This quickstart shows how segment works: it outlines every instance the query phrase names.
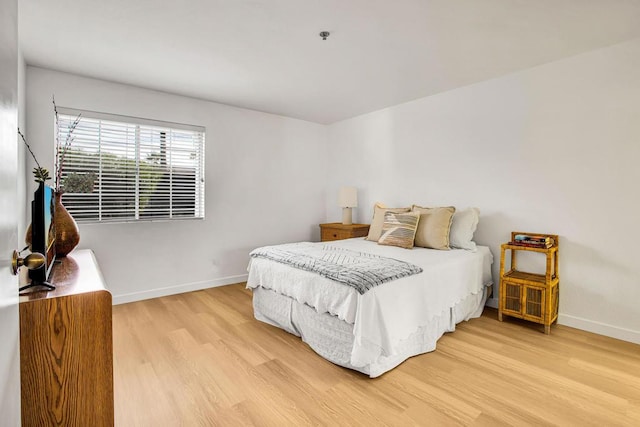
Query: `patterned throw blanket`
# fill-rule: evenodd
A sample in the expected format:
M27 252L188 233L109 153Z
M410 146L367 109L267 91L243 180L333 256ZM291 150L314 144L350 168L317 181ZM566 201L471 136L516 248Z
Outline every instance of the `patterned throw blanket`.
M374 287L383 283L423 272L422 268L413 264L398 260L367 253L359 252L323 244L304 242L271 246L267 246L256 249L250 253L251 257L264 258L292 266L292 267L316 273L322 276L354 288L361 294Z

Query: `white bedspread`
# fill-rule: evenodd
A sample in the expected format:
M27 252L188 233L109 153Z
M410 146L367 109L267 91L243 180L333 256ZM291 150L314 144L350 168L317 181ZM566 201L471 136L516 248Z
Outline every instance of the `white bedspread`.
M247 288L261 287L271 289L312 307L321 314L327 312L353 325L355 338L351 361L353 366L363 366L383 355L393 355L395 346L419 328L426 325L432 318L449 309L468 295L480 293L484 286L492 283L491 266L493 259L488 247L478 246L477 252L458 250L443 251L420 248L409 250L391 246L385 246L359 238L330 242L336 246L352 250L372 253L413 263L423 268L423 273L385 283L372 289L361 295L354 289L316 274L265 259L254 258L249 262Z

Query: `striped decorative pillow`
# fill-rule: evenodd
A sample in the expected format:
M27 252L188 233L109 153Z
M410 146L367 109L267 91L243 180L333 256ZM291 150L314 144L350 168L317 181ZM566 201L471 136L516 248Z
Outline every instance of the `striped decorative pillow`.
M378 241L378 244L396 246L409 249L413 248L415 235L420 217L419 212L398 213L386 212L384 218L381 236Z
M371 223L368 235L365 240L368 240L377 242L381 235L383 225L386 212L401 213L411 212L411 207L405 208L387 208L384 204L380 203L376 203L374 206L374 214Z

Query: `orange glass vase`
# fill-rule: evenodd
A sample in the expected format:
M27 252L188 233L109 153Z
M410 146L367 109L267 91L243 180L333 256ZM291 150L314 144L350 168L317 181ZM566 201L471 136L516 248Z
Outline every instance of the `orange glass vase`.
M54 223L56 235L55 246L57 257L64 257L72 251L78 244L80 240L79 228L75 220L67 210L62 203L62 193L55 193L55 206Z

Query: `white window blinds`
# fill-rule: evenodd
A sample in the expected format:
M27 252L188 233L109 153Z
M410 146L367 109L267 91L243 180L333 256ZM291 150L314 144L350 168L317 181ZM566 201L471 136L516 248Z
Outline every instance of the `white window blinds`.
M64 193L63 204L78 222L92 222L204 218L204 128L200 127L62 108L58 108L57 144L56 148L61 168L60 183ZM79 122L68 139L69 132L77 115L81 114Z

